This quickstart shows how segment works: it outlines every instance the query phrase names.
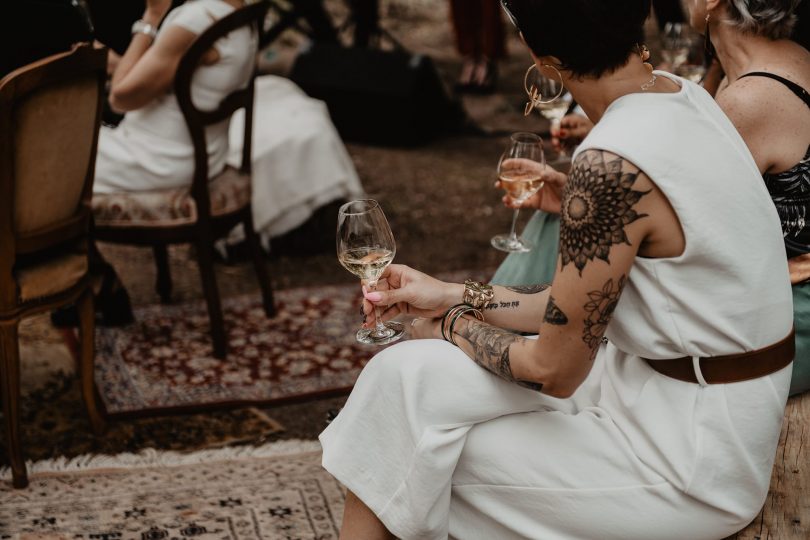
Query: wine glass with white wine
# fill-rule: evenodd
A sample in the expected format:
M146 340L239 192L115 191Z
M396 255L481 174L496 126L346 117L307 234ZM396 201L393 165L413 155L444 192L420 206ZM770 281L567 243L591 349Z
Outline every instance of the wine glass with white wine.
M534 70L534 77L533 82L534 86L542 97L535 105L539 113L550 122L550 132L555 136L559 133L561 121L566 114L571 105L573 99L570 93L564 86L561 79L559 80L545 75L539 70ZM561 143L558 154L558 158L567 158L569 153L564 144ZM556 95L557 99L548 99Z
M545 163L542 141L540 137L535 134L526 132L519 132L512 135L510 145L503 154L498 164L498 174L501 188L518 203L523 203L543 187L542 173ZM516 235L516 224L520 209L516 207L514 211L510 233L497 235L491 238L491 245L499 250L509 252L528 252L533 247Z
M338 213L337 234L337 257L343 267L366 282L369 291L376 291L378 280L385 269L393 260L396 250L394 238L386 218L378 202L370 199L351 201L341 206ZM356 338L360 343L383 345L397 340L403 335L404 327L402 323L395 321L381 322L379 309L375 305L376 326L371 329L362 328L357 331Z

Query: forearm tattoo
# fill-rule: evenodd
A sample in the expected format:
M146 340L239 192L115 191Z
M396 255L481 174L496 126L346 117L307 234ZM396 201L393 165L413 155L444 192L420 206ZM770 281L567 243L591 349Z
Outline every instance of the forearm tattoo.
M501 308L515 308L519 307L520 303L519 301L499 301L497 302L492 302L486 305L484 309L489 310L493 310Z
M555 325L563 325L568 324L568 318L556 304L554 300L553 296L549 296L548 302L544 318L544 322Z
M507 290L521 294L535 294L543 291L549 288L551 284L537 284L533 285L527 285L507 286L505 287Z
M466 324L455 330L455 334L469 342L473 350L473 361L497 376L508 381L539 392L542 388L542 384L529 381L517 380L512 373L509 351L511 344L523 338L518 335L503 329L475 320L468 319Z
M589 301L583 307L588 316L584 321L582 341L591 349L591 360L595 357L608 324L615 309L626 282L626 275L622 275L616 283L612 278L606 281L600 290L588 292Z
M617 157L607 159L604 151L590 150L583 153L577 161L566 185L561 206L560 253L563 267L572 262L581 275L587 263L598 258L609 264L609 251L614 244L630 244L625 232L625 226L647 215L635 212L634 205L650 191L639 191L631 189L641 171L622 172L624 159Z

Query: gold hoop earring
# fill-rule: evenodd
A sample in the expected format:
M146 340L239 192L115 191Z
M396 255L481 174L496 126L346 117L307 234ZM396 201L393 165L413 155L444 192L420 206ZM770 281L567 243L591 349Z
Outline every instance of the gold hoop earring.
M565 89L561 72L555 66L548 64L543 64L543 67L548 67L554 70L557 74L560 80L560 89L554 97L544 101L542 95L534 83L529 84L529 77L533 69L538 67L533 63L528 69L524 77L524 89L529 99L524 109L524 116L528 116L534 108L539 107L539 105L551 103L559 99Z

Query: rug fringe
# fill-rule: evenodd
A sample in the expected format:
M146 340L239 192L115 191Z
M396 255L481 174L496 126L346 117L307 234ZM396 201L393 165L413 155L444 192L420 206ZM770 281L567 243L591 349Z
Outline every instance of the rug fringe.
M321 451L321 446L318 440L307 440L291 439L258 446L238 446L189 452L162 451L151 448L145 449L138 453L124 453L115 455L87 454L69 458L62 457L27 463L28 473L61 472L78 471L98 469L165 467L203 463L208 462L237 460L251 458L274 457L292 454ZM0 472L0 479L7 480L11 478L10 467L1 467Z

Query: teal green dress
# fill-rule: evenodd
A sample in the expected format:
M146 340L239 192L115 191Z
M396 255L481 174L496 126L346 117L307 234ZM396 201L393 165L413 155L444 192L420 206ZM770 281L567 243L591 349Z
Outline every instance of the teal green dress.
M559 215L536 211L520 236L535 246L529 253L510 253L500 266L491 281L492 284L505 285L530 285L551 282L555 273L558 254L559 230Z
M793 373L790 390L791 395L810 389L810 282L793 285L794 320L796 353L794 358Z
M559 237L559 215L536 211L528 223L521 236L535 246L529 253L511 253L500 266L491 281L492 284L505 285L528 285L551 282L556 268ZM793 285L794 321L796 333L796 351L790 392L792 396L810 388L810 283Z

